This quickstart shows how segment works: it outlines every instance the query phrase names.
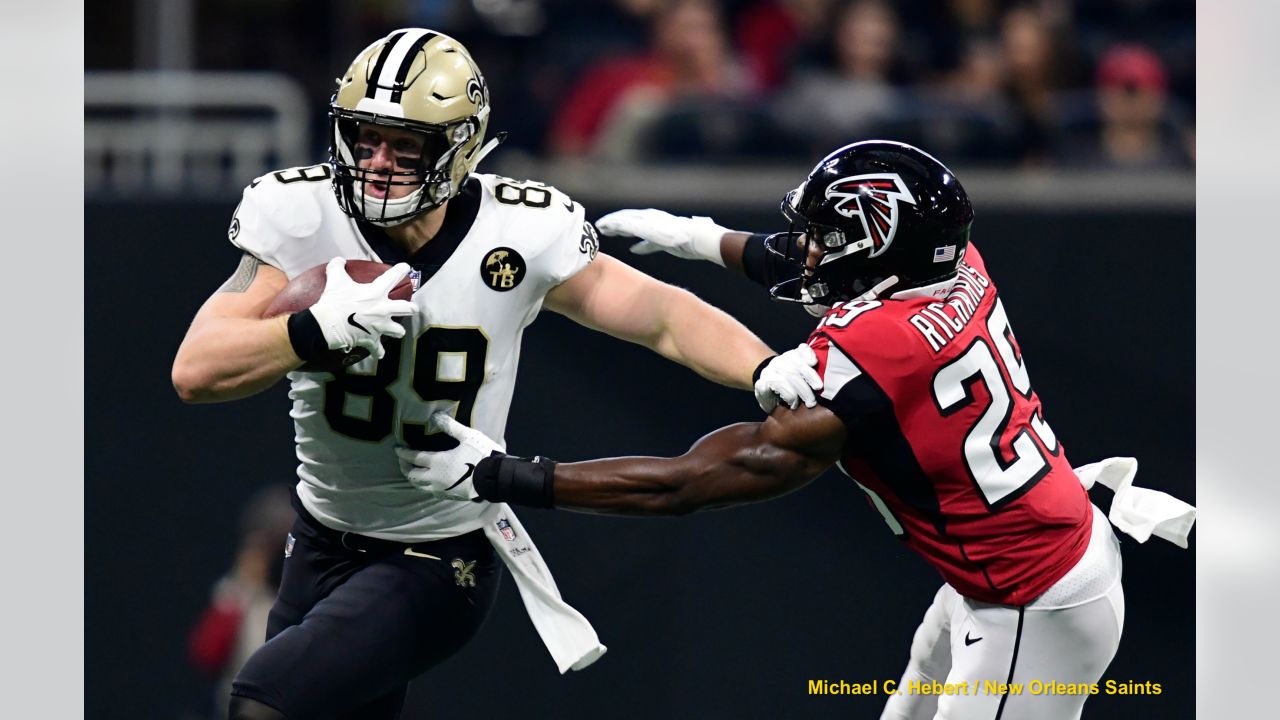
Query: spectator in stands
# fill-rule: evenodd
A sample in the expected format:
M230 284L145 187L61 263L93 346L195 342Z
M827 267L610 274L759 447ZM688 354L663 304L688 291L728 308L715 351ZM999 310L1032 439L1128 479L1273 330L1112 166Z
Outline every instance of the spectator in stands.
M548 0L545 4L547 22L543 30L533 39L531 56L517 71L517 77L524 78L518 84L529 84L537 87L533 92L546 105L541 111L548 116L561 104L580 75L603 58L628 55L643 51L650 43L650 31L660 0L610 0L606 2L582 2L578 0ZM503 53L493 53L500 58Z
M1191 158L1187 132L1179 127L1169 110L1168 95L1168 75L1164 65L1153 51L1141 45L1120 45L1109 50L1102 58L1097 68L1095 93L1098 123L1087 136L1066 139L1057 155L1061 165L1146 170L1190 166Z
M1005 0L930 0L927 4L918 7L920 32L920 54L926 58L930 69L944 75L953 72L962 66L974 42L981 42L989 47L991 42L999 37Z
M920 118L922 136L928 140L928 146L967 165L1007 164L1017 160L1020 150L1019 126L1014 106L1006 95L1006 69L1003 52L998 40L990 36L974 35L962 43L959 57L954 68L938 82L917 90L918 102L917 114Z
M808 145L813 152L858 137L902 109L903 99L894 81L899 79L899 20L891 5L883 0L853 0L840 5L832 25L831 49L832 63L830 68L797 71L793 85L777 97L778 120L799 141Z
M745 71L735 60L727 39L718 5L710 0L670 0L662 4L653 21L651 50L642 54L605 61L591 70L578 82L553 123L550 142L552 153L567 156L601 155L615 157L626 155L639 127L662 113L669 103L683 96L710 97L739 97L749 94L753 88Z
M232 566L215 584L210 601L189 633L188 654L191 661L198 669L219 679L214 695L215 706L211 717L225 718L232 679L254 650L265 641L268 614L278 591L284 557L290 550L287 540L294 515L287 486L272 486L261 491L251 499L242 512L239 546Z
M1006 74L1006 93L1015 108L1019 125L1019 153L1025 164L1036 165L1045 163L1049 158L1053 130L1057 123L1057 93L1072 85L1073 53L1066 26L1054 26L1038 6L1028 3L1014 7L1006 14L1002 26L1001 37Z
M1004 58L1000 47L995 41L979 38L972 38L964 45L955 70L948 75L945 84L950 95L957 100L974 107L1003 102L1006 73Z
M735 38L756 85L763 90L775 89L788 80L791 68L799 51L821 44L831 4L830 0L761 0L745 10L736 24Z

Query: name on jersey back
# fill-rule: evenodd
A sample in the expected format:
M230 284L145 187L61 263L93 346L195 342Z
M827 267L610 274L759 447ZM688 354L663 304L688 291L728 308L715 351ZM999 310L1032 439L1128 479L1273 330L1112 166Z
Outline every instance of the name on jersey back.
M952 340L961 334L990 290L991 282L973 266L962 262L959 266L956 280L946 298L940 302L931 302L918 312L910 316L909 321L928 343L935 353L940 351Z

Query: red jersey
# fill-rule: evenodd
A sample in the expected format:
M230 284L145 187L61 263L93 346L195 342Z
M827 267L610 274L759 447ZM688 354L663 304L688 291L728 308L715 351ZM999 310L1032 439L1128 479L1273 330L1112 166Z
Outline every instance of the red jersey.
M954 284L908 291L896 297L834 305L809 338L825 384L819 401L843 420L849 434L839 466L867 493L869 500L906 544L926 558L961 595L985 602L1022 606L1039 596L1076 564L1088 546L1093 518L1090 501L1044 417L1003 307L978 251L970 244Z

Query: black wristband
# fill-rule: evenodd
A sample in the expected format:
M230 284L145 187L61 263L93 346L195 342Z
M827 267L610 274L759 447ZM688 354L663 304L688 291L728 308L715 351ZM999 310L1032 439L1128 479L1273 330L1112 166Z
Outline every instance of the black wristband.
M319 325L312 313L309 309L290 315L287 321L287 326L290 343L295 353L304 361L310 361L321 357L330 350Z
M507 502L520 505L543 508L554 508L554 478L555 462L544 457L524 458L505 455L495 451L492 455L477 462L473 478L473 485L479 497L490 502Z
M751 235L745 243L743 248L742 265L744 274L753 281L767 288L771 286L767 264L767 254L764 241L767 235L758 233Z
M779 357L776 355L772 355L763 359L757 366L753 372L752 377L752 383L753 385L760 380L759 379L764 369L774 358Z

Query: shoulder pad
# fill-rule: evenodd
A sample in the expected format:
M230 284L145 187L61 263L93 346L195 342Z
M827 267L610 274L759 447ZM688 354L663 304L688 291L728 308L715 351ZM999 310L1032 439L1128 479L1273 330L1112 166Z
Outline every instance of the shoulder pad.
M920 352L919 342L910 337L901 313L894 303L873 300L842 303L832 308L815 329L811 337L823 335L852 357L870 359L876 358L897 363L903 363L906 368Z
M254 180L244 191L244 201L253 201L264 221L282 234L292 237L305 237L314 234L321 224L322 216L319 202L321 197L332 193L331 172L328 165L318 165L290 168L269 173Z
M502 205L512 208L526 208L530 209L559 208L572 212L575 207L580 208L567 194L552 186L531 179L519 180L498 175L477 173L473 175L480 180L489 194Z

